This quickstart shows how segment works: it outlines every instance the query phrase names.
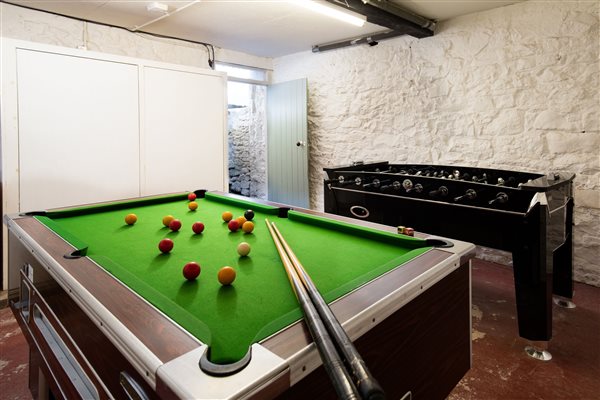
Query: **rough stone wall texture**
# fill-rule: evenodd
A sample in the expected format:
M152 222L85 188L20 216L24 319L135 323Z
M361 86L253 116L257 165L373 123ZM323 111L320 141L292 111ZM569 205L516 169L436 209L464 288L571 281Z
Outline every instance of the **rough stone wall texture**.
M307 77L309 86L309 127L311 208L323 208L322 168L358 160L465 165L535 172L568 171L576 173L574 231L576 280L600 286L600 192L599 5L599 1L530 1L457 18L439 24L435 36L419 40L408 36L382 41L375 47L360 46L313 54L304 52L275 59L273 79L278 82Z
M266 104L266 86L252 85L250 105L239 108L229 108L228 113L229 166L230 188L231 192L262 199L267 199L267 167Z

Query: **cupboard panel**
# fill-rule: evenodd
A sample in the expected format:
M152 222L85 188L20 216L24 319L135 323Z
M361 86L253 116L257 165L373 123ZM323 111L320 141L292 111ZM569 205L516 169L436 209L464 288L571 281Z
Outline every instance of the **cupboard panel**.
M200 189L223 190L225 186L225 151L224 120L225 100L224 79L199 73L158 68L146 67L144 71L144 131L142 142L144 164L142 195Z
M135 65L19 49L17 53L18 75L19 167L20 212L139 196L139 168L138 69Z

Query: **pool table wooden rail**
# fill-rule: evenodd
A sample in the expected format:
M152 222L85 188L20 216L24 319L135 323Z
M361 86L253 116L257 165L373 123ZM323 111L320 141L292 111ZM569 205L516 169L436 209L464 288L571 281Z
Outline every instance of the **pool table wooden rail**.
M98 398L129 398L123 389L125 377L133 379L149 398L221 397L228 398L273 398L279 396L301 398L319 388L316 398L331 398L332 389L320 367L320 361L303 322L295 323L252 347L255 358L244 371L231 378L200 377L197 362L205 346L166 316L87 258L67 260L62 257L74 248L32 217L11 216L5 218L9 231L9 265L13 273L25 265L31 266L18 273L21 287L30 292L30 303L24 302L24 292L18 302L11 301L11 306L30 344L30 386L33 395L43 397L40 391L50 389L57 397L72 398L77 389L39 333L31 312L34 306L42 312L47 322L51 325L98 394ZM392 398L410 391L428 398L443 398L470 367L470 269L467 261L474 255L474 245L454 240L455 248L447 250L434 249L368 283L333 303L332 309L359 348L377 378L385 386ZM28 318L22 313L26 304L29 309ZM399 370L405 378L399 385ZM342 217L336 217L354 223L358 221ZM368 224L375 227L390 229L376 224Z

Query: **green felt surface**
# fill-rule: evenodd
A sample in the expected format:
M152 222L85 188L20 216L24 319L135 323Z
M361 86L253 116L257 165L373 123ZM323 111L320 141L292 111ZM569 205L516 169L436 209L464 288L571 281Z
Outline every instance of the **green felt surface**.
M422 240L363 228L291 211L288 218L278 218L276 208L207 193L207 198L197 200L199 207L195 212L188 209L186 195L172 196L159 201L122 203L114 207L106 206L100 211L88 208L50 214L51 218L36 217L75 246L87 246L87 255L202 341L211 346L211 357L214 362L223 363L234 361L242 357L252 343L261 340L299 319L302 315L265 222L265 217L275 223L298 257L327 301L332 300L428 250ZM241 231L231 233L221 218L223 211L231 211L237 218L249 207L255 211L255 231L249 235ZM237 277L232 286L222 286L217 279L217 271L226 264L237 271ZM201 264L201 275L195 282L183 279L182 268L189 260ZM162 225L162 217L170 214L183 221L180 232L172 232ZM172 238L175 244L170 254L161 254L157 244L164 238ZM240 257L235 249L243 240L253 246L249 257ZM194 221L202 221L206 228L201 235L194 235L191 228ZM138 222L130 227L123 222L127 213L136 213Z

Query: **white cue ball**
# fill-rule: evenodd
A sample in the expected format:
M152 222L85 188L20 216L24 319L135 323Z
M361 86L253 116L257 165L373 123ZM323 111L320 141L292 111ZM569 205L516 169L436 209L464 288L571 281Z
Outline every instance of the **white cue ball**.
M237 251L240 256L247 256L250 252L251 248L249 244L245 242L241 242L237 247Z

